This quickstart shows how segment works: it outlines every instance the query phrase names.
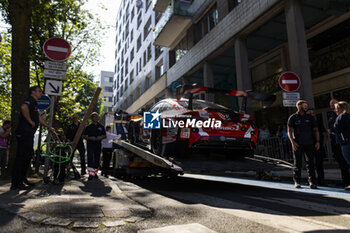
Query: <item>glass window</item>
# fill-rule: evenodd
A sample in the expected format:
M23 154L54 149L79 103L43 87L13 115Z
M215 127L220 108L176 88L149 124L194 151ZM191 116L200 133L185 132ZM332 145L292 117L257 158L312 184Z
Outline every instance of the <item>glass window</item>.
M345 101L349 103L350 101L350 88L346 88L348 89L344 89L337 91L336 90L333 94L333 98L337 99L339 101Z
M192 105L193 105L192 108L195 109L208 109L208 108L212 109L216 109L229 110L229 109L221 105L216 104L202 100L193 100ZM178 101L178 103L182 106L186 108L188 108L188 100L184 101Z

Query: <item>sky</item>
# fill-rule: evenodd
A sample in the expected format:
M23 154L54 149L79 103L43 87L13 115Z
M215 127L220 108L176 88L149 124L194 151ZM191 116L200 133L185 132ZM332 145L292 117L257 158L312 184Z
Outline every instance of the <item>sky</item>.
M100 58L101 64L96 64L92 66L87 67L87 71L95 74L95 81L97 81L101 70L114 72L114 67L115 45L115 28L117 12L119 8L120 4L122 0L87 0L89 1L85 4L85 8L95 15L100 19L102 23L113 26L108 29L105 37L101 38L102 44L100 51ZM107 10L101 9L101 3Z

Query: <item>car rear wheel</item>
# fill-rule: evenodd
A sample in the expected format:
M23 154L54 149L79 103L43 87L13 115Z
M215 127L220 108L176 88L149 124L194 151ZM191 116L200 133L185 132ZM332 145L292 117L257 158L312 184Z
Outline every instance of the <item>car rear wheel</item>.
M161 130L154 130L152 131L151 140L151 150L154 154L159 155L161 155L163 148L162 137Z

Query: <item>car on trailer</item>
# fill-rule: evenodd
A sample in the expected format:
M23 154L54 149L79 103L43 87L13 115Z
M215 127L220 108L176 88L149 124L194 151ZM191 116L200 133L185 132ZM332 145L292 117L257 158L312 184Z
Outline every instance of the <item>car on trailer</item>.
M253 92L249 92L203 87L192 86L183 86L177 89L177 99L164 99L158 102L151 107L148 112L156 113L161 115L161 125L160 129L148 129L144 127L144 123L143 112L140 112L140 117L129 121L128 134L128 139L130 143L150 149L152 153L166 157L185 157L190 155L193 150L224 152L232 158L244 156L253 156L253 152L258 139L258 130L251 116L245 113L244 109L240 113L221 105L207 101L197 99L193 99L193 94L205 92L205 93L224 94L232 96L243 97L243 109L246 104L246 99L251 98L263 101L266 104L271 104L275 99L275 95L271 95ZM204 124L196 124L197 121L207 122L206 128ZM187 94L189 98L181 98ZM183 125L178 122L185 122Z

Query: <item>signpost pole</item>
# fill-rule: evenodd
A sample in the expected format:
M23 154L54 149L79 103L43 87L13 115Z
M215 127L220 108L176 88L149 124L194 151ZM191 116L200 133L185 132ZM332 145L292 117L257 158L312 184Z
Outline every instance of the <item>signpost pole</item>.
M52 127L53 123L54 111L54 104L55 96L51 96L51 101L49 117L49 127ZM45 159L44 176L44 181L48 175L49 165L50 160L49 159L46 155ZM51 141L51 133L49 129L48 133L47 140L46 154L49 154L49 144Z

